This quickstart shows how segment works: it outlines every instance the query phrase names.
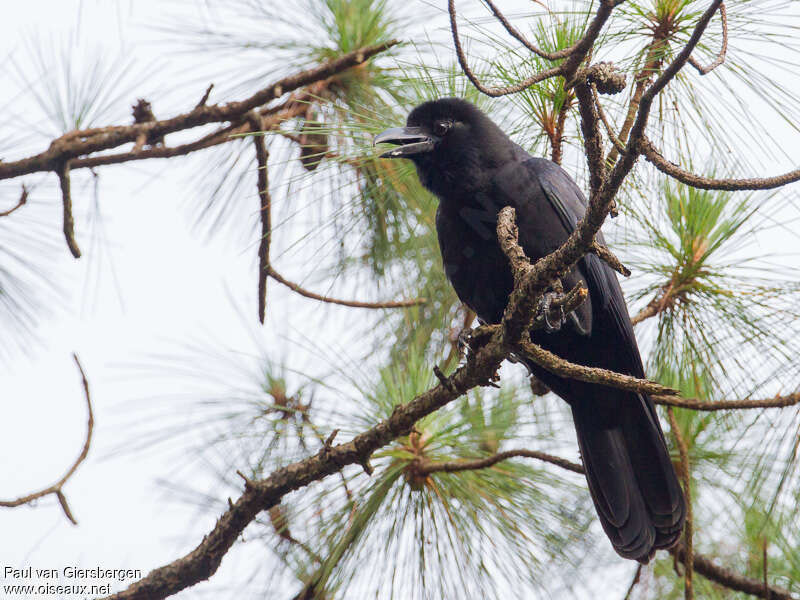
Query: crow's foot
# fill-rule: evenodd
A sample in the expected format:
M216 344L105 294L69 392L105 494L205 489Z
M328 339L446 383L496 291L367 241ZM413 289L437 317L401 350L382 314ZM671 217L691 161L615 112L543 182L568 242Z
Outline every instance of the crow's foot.
M540 300L537 309L536 321L543 322L543 328L549 333L555 332L560 330L562 326L566 321L566 316L564 312L563 305L559 305L553 310L551 306L553 302L556 298L560 298L562 294L558 292L546 292ZM553 313L556 312L555 319Z

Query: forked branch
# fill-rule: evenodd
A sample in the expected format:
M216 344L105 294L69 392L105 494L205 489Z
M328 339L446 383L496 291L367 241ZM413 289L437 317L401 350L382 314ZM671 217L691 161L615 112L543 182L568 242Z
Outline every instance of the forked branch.
M73 354L73 358L79 371L87 407L88 417L86 438L80 454L71 466L61 478L53 484L40 490L12 500L0 500L0 507L17 507L31 502L48 495L55 495L65 515L72 523L78 525L72 513L62 488L72 476L88 455L92 439L94 420L91 400L88 381L77 355Z

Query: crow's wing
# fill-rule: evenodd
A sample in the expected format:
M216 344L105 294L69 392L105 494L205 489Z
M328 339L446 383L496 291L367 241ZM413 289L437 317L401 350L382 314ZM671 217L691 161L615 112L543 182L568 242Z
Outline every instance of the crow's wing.
M616 549L621 555L647 562L652 549L672 545L682 529L685 507L653 404L648 397L605 387L559 378L535 365L528 364L529 368L553 390L571 405L588 482L602 524ZM590 300L578 309L578 317L588 336L568 328L557 333L534 332L533 340L569 361L642 377L643 368L622 292L614 272L594 255L586 255L564 280L565 288L582 281L589 291ZM528 256L535 260L553 251L564 242L585 214L586 202L580 190L568 174L551 161L532 157L503 167L494 180L497 204L515 207L520 243Z

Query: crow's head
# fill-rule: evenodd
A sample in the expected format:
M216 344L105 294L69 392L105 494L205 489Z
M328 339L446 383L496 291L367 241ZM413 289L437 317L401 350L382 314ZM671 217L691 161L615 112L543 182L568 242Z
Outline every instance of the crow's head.
M515 145L483 112L467 101L457 98L444 98L420 104L408 115L406 127L393 128L383 132L375 137L374 144L385 143L394 144L398 147L382 154L381 158L409 158L415 163L423 183L429 186L438 180L447 179L447 184L451 184L502 164L513 159Z

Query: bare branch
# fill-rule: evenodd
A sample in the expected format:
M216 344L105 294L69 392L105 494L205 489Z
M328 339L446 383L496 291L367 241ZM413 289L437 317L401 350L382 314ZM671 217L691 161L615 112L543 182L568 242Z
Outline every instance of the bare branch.
M0 217L4 217L8 216L14 212L22 206L26 204L28 197L28 191L25 185L23 183L21 194L16 205L8 210L0 212Z
M562 65L563 70L563 74L566 80L573 79L578 69L594 45L605 23L610 16L616 4L612 3L607 0L601 0L594 18L588 27L582 38L575 44L574 49Z
M206 103L214 86L214 83L210 83L205 92L198 103L195 107L196 108L203 107Z
M665 159L648 138L643 137L638 146L644 157L660 171L687 185L698 189L736 191L774 189L800 180L800 168L780 175L766 178L722 179L715 179L693 174L674 163Z
M86 438L80 454L72 465L62 477L52 485L40 490L13 500L0 500L0 507L17 507L31 502L37 499L51 494L56 496L66 517L73 523L77 525L77 521L72 514L62 488L86 458L90 448L94 424L94 420L88 381L77 355L73 353L73 358L80 373L87 406L88 417Z
M469 66L460 39L458 32L455 0L448 0L448 8L452 36L459 63L463 71L477 89L488 96L495 97L516 93L544 80L555 76L562 75L568 80L573 79L576 72L595 42L603 26L613 10L615 4L607 1L601 2L595 16L583 37L571 47L559 52L566 52L563 58L568 58L563 63L557 66L534 74L521 82L512 86L502 87L487 87L482 84ZM526 45L532 51L536 53L536 49L530 45L510 24L491 2L486 0L495 15L511 34Z
M518 449L500 452L484 458L468 460L463 460L440 462L423 462L416 467L417 473L424 475L436 472L456 472L468 470L477 470L490 467L502 461L516 457L532 458L553 464L567 470L581 474L585 472L582 465L570 461L566 459L538 451L523 449Z
M596 87L593 83L592 88L597 112L606 130L607 135L617 152L624 154L625 152L625 145L617 136L614 132L613 128L610 123L600 102Z
M596 367L588 367L567 361L529 341L529 337L525 334L519 346L519 351L527 358L549 371L561 377L603 385L634 392L645 394L655 394L672 397L679 395L679 391L673 389L654 382Z
M721 4L723 0L712 0L709 7L700 18L686 44L672 61L663 71L655 81L644 93L637 112L637 117L631 130L631 139L627 142L630 147L632 139L637 145L643 135L652 102L655 98L679 72L687 62L692 52L699 42L711 18Z
M58 176L62 196L63 218L63 232L69 249L74 258L80 258L81 253L74 236L74 222L72 210L71 188L70 181L70 170L69 161L65 160L56 167L56 172Z
M695 572L729 589L749 594L756 597L771 600L796 600L796 596L792 596L788 589L773 585L765 591L763 581L747 577L717 564L711 558L694 553L692 561ZM668 551L682 563L686 564L686 548L680 543Z
M701 75L706 75L724 63L728 45L728 26L726 8L724 2L719 5L719 10L722 23L722 32L723 38L721 48L715 60L710 64L706 66L699 65L701 64L690 56L688 60L689 64L696 68Z
M664 396L657 394L651 396L654 403L664 405L690 409L700 411L741 410L745 409L782 408L800 404L800 391L792 394L782 396L778 395L772 398L713 401L707 401L694 398L681 398L673 396Z
M631 275L631 271L611 252L611 250L604 246L595 242L591 247L590 251L595 254L605 262L613 269L625 277L629 277Z
M276 271L269 263L267 266L268 275L280 283L297 293L308 298L328 303L358 308L380 309L387 308L402 308L424 304L427 300L424 298L419 298L407 300L380 302L363 302L359 301L343 300L317 294L307 290L296 284L287 280Z
M257 165L257 185L259 200L259 211L261 226L261 235L258 253L259 260L258 281L258 314L260 322L264 324L266 305L267 280L269 273L270 263L269 259L270 243L272 230L271 219L271 200L269 188L267 164L269 155L266 146L263 133L258 133L264 128L259 115L251 113L248 119L252 130L257 133L253 136Z

